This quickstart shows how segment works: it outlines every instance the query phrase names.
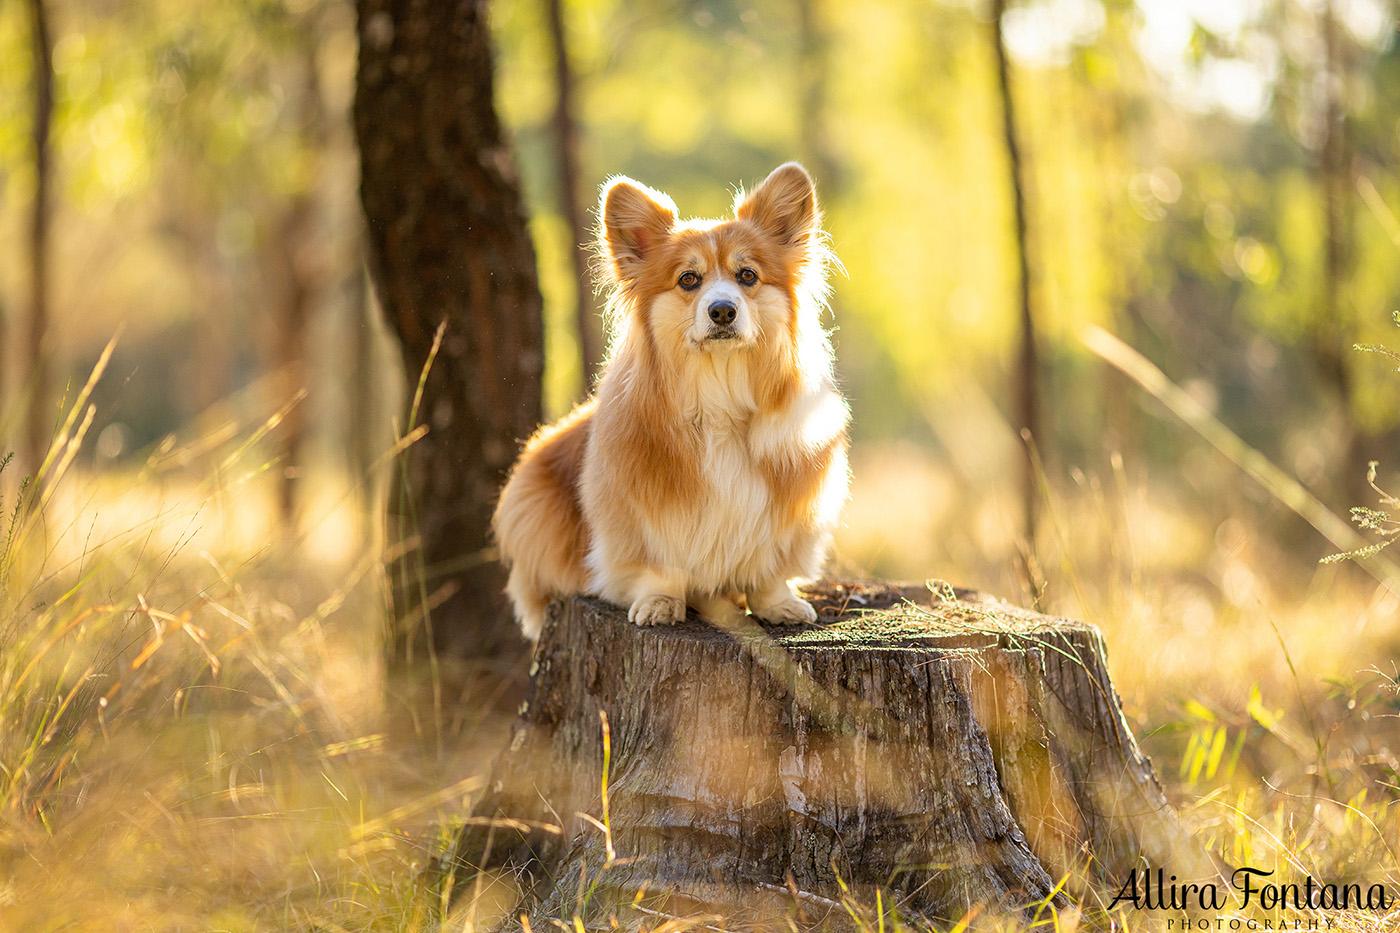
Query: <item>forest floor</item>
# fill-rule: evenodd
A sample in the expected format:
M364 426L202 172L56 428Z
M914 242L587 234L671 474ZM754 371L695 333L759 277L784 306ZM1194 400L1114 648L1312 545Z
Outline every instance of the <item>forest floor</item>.
M421 879L449 824L468 807L520 701L524 669L443 664L407 677L386 677L377 647L385 606L378 524L364 516L359 492L345 483L309 482L297 534L278 533L269 474L229 456L210 471L185 463L136 473L74 471L8 535L0 528L0 933L60 930L431 930L439 908ZM1400 604L1354 567L1297 558L1299 531L1266 502L1241 493L1211 514L1186 491L1167 492L1119 467L1099 479L1080 477L1048 497L1039 553L1043 609L1099 624L1130 721L1175 804L1201 841L1230 865L1263 865L1334 882L1400 886L1400 782L1394 769L1400 748ZM854 491L832 569L837 576L934 577L1031 603L1018 571L1011 497L968 497L963 482L913 446L856 451ZM448 928L487 928L510 905L480 903ZM1348 928L1378 929L1400 917L1371 913L1330 919ZM1091 918L1047 912L1039 924L1069 930ZM886 923L862 904L856 912L875 929ZM1132 913L1096 920L1134 929Z

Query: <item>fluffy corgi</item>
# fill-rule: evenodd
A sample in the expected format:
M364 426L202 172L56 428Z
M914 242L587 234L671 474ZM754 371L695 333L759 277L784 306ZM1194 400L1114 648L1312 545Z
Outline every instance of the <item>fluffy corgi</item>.
M669 196L621 176L602 186L598 243L600 281L609 293L610 352L594 396L529 440L502 492L492 523L503 559L511 567L507 589L525 636L537 640L549 599L574 594L592 594L624 607L637 625L671 624L684 618L687 604L714 622L730 620L746 606L755 616L774 623L814 622L817 614L791 587L819 573L848 491L847 405L835 386L831 343L819 320L827 298L828 249L812 180L800 164L785 163L749 194L738 193L730 220L682 220Z

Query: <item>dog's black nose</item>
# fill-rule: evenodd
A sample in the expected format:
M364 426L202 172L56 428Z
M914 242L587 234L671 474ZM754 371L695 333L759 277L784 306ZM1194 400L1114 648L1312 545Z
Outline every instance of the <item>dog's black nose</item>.
M727 300L717 300L709 306L708 313L713 323L720 325L728 325L733 322L737 314L737 310L734 304Z

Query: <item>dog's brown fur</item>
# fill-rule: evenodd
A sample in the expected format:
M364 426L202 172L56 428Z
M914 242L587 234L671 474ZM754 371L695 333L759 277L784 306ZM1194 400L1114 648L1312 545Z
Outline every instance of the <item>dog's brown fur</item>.
M501 496L493 524L504 559L512 566L508 589L526 636L537 638L548 599L587 592L627 606L637 624L670 623L682 618L687 603L714 619L737 611L743 597L754 614L778 622L811 621L815 613L791 591L788 581L818 574L847 489L847 408L833 385L831 345L818 320L825 299L827 252L811 177L791 162L775 170L751 195L736 197L735 216L727 221L680 221L669 197L625 178L613 179L602 190L599 247L614 333L609 361L594 397L530 439ZM715 317L716 301L735 308L733 323L722 326ZM680 276L693 272L699 283L685 289Z

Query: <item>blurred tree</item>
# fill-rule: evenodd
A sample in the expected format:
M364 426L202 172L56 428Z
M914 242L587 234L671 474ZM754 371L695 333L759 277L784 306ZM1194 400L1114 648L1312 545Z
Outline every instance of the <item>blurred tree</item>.
M49 409L48 370L45 342L49 325L49 258L52 190L50 140L54 105L53 43L45 0L28 0L33 58L33 113L32 136L34 173L34 188L29 229L30 294L27 339L24 349L29 397L23 452L23 469L33 474L39 470L47 449L54 419Z
M1323 266L1318 309L1314 322L1314 351L1320 371L1338 397L1345 418L1343 454L1339 467L1344 471L1341 484L1351 502L1363 501L1369 494L1366 482L1366 463L1370 459L1362 429L1356 422L1353 404L1352 349L1357 340L1355 310L1348 287L1351 272L1353 208L1356 177L1344 96L1349 83L1348 51L1343 45L1333 0L1326 0L1322 9L1320 26L1322 49L1321 73L1323 134L1318 164L1324 225Z
M12 370L10 336L10 313L4 281L0 281L0 428L4 425L11 395L10 372ZM0 166L0 217L5 214L5 194L8 178L4 169ZM0 429L0 445L7 453L12 448L4 431Z
M398 338L410 380L427 368L417 412L430 432L406 453L397 491L390 495L391 515L418 544L390 567L399 624L392 638L391 657L408 661L426 649L466 656L515 656L524 646L503 597L504 575L490 551L490 519L497 490L517 451L517 443L532 432L541 416L542 302L514 165L494 108L491 46L485 0L358 0L359 65L354 119L362 166L361 194L367 225L370 264L387 321ZM434 359L434 334L444 334Z
M1043 445L1045 439L1041 431L1038 392L1039 383L1036 340L1036 317L1032 302L1033 287L1029 255L1025 176L1010 77L1010 69L1003 31L1006 0L992 0L991 27L997 70L997 79L1003 119L1002 128L1014 212L1015 232L1014 244L1020 332L1017 358L1015 399L1016 421L1025 450L1021 491L1028 580L1034 593L1036 576L1035 547L1039 496L1036 445Z
M347 432L349 443L349 460L353 474L360 483L365 539L373 541L373 528L380 523L372 511L377 502L374 464L380 452L379 439L374 429L375 415L379 408L376 404L376 372L374 348L373 312L369 294L369 272L364 263L365 249L363 231L354 240L354 261L348 265L348 314L351 349L350 396L347 406Z
M590 394L603 356L601 322L594 299L589 262L591 243L579 182L579 130L575 112L575 74L570 61L568 35L561 0L546 0L549 33L553 58L556 96L552 122L554 137L559 206L571 241L570 255L575 281L574 298L584 396Z
M157 442L189 421L196 432L221 431L231 418L261 418L298 390L275 378L288 351L288 301L300 305L309 325L330 290L317 288L314 274L329 255L343 265L337 213L358 212L348 120L342 120L353 86L353 12L331 1L240 0L196 5L156 0L138 5L71 4L54 56L61 105L55 135L64 185L54 196L66 234L54 259L56 269L83 268L84 274L54 276L54 318L63 321L62 344L78 371L117 319L128 322L116 369L128 353L144 370L138 379L110 384L121 400L99 397L99 416L119 420L126 453ZM290 424L268 436L268 462L285 465ZM300 364L304 375L314 377L315 355L335 342L309 342ZM304 426L308 445L322 428L313 419ZM319 125L309 130L306 116L320 108Z
M798 27L798 55L800 82L800 132L802 157L815 177L825 199L836 197L839 183L837 164L826 125L826 113L829 106L827 84L831 70L828 36L821 17L820 0L796 0Z
M1096 378L1075 337L1086 322L1108 325L1213 406L1251 444L1320 489L1364 478L1365 447L1341 462L1352 440L1395 445L1400 389L1348 346L1385 340L1400 293L1395 233L1400 181L1393 169L1400 115L1400 63L1389 0L1333 0L1329 64L1324 0L1190 6L1121 0L1005 0L1004 28L1034 249L1030 257L1044 447L1067 469L1102 457L1107 419L1130 464L1188 465L1194 456L1167 424L1138 416L1139 396ZM849 274L833 291L841 375L856 411L857 442L915 441L953 468L965 498L1016 496L1012 525L1021 526L1015 376L1021 335L1016 235L987 6L952 0L931 3L720 0L649 7L615 0L561 3L575 134L583 145L575 168L582 209L596 180L589 152L607 153L599 167L663 184L690 214L724 211L727 182L756 176L798 154L819 177L833 242ZM299 455L275 448L283 433L268 435L267 459L315 470L320 443L348 433L331 405L361 413L376 385L340 379L343 358L375 359L335 329L353 318L351 276L357 167L345 109L355 82L354 8L328 0L229 0L212 4L42 1L63 26L54 37L47 354L50 388L80 372L120 319L129 323L120 351L140 363L141 377L112 384L126 453L156 444L202 411L201 435L235 420L265 417L270 398L295 391L263 377L294 356L318 390ZM558 92L549 0L493 6L500 114L513 131L549 312L546 378L555 408L578 393L578 242L559 196ZM27 447L33 118L31 0L0 7L0 245L0 298L10 315L3 378L11 390L2 431L20 453ZM307 292L304 351L290 351L281 274L308 259L324 262L337 285ZM326 135L305 133L302 19L315 9L327 20L319 51ZM1227 488L1224 479L1181 470L1197 502ZM1243 107L1229 101L1242 88L1259 90Z
M1136 151L1151 141L1152 102L1147 71L1132 35L1141 25L1135 0L1103 0L1104 28L1095 40L1079 48L1073 60L1074 85L1088 156L1097 173L1096 200L1102 223L1096 245L1099 262L1107 279L1108 318L1118 336L1130 345L1139 348L1141 308L1146 288L1143 278L1143 248L1147 231L1142 217L1131 209L1126 194L1139 163ZM1137 440L1135 392L1126 376L1112 366L1099 367L1103 384L1099 401L1105 422L1101 451L1116 454L1135 448ZM1115 508L1122 505L1120 498L1110 499ZM1070 442L1088 439L1071 437Z
M281 385L277 396L285 402L309 392L307 351L310 316L327 271L321 259L314 230L318 217L317 165L323 159L326 146L325 114L318 59L321 37L320 6L299 20L294 31L294 57L298 78L293 82L292 121L303 163L299 181L278 205L264 252L270 280L276 327L274 362ZM294 533L297 527L297 501L303 473L307 415L304 401L289 408L281 426L279 514L283 528Z
M1259 327L1285 346L1293 376L1285 381L1304 403L1287 405L1254 432L1253 442L1306 451L1294 468L1338 509L1367 497L1366 462L1382 453L1400 418L1394 389L1373 382L1364 385L1354 344L1379 338L1400 295L1400 270L1393 261L1395 246L1358 225L1356 190L1360 176L1356 139L1383 140L1384 161L1392 161L1397 110L1378 75L1396 52L1393 14L1380 5L1277 0L1257 7L1231 35L1220 35L1198 24L1191 48L1197 67L1243 66L1263 76L1269 96L1260 118L1221 128L1184 152L1192 171L1217 192L1202 219L1215 239L1230 247L1213 262L1196 264L1201 296L1213 305L1226 295L1249 317L1237 324ZM1261 398L1259 406L1228 404L1244 419L1278 402ZM1217 265L1226 275L1207 274L1202 265ZM1232 374L1222 371L1217 380L1228 387ZM1388 169L1382 183L1393 194Z

